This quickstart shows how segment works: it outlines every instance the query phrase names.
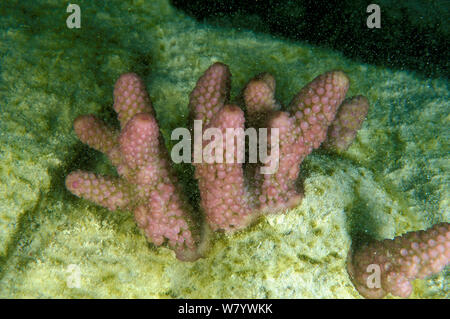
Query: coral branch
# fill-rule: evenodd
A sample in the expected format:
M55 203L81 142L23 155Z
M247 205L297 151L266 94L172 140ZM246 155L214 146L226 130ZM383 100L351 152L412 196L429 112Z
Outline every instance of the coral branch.
M266 117L273 111L279 109L279 106L275 99L275 87L276 83L274 77L268 73L262 73L251 80L246 86L243 93L244 101L250 126L254 126L258 127L264 124Z
M382 298L388 293L401 297L408 297L412 291L411 281L417 278L424 278L441 271L450 261L450 223L438 223L426 231L409 232L392 240L388 239L380 241L374 241L349 252L349 257L347 263L348 272L353 283L360 294L367 298Z
M122 127L124 127L129 120L135 115L141 113L147 113L153 115L153 109L148 95L143 82L138 75L131 73L127 73L120 76L115 85L114 92L114 109L118 114L118 118Z
M121 179L109 177L99 176L93 173L81 171L74 171L67 176L66 181L66 187L75 195L89 200L111 210L122 209L128 206L133 197L129 187Z
M208 127L217 128L221 132L225 142L220 141L214 155L218 152L222 153L220 157L215 162L196 164L196 170L195 175L198 180L201 198L201 205L203 208L208 222L212 230L219 230L232 231L241 229L248 225L254 217L251 214L248 195L245 190L242 162L237 159L242 156L243 149L239 149L239 144L243 145L243 135L233 136L231 142L228 138L227 133L227 128L240 128L239 132L244 132L244 115L242 110L238 106L227 105L220 109L217 114L213 117ZM208 143L204 141L204 146Z
M297 206L301 202L303 195L297 192L295 183L299 172L299 165L303 159L306 148L304 146L303 139L300 127L295 125L295 121L293 117L289 117L288 113L284 112L279 112L270 119L268 123L269 130L268 147L271 156L274 151L270 146L273 129L277 128L279 133L278 168L273 174L262 174L258 169L256 173L262 175L256 179L262 179L260 188L261 188L258 198L260 203L260 209L265 212L274 213ZM264 167L272 166L272 162L268 162Z
M303 88L291 101L289 108L296 119L297 124L301 129L304 142L307 149L305 156L309 154L314 149L318 148L325 139L328 127L334 119L338 108L344 99L349 86L349 78L341 71L331 71L317 77L308 85Z
M303 196L296 191L295 182L299 173L299 166L306 156L311 153L314 148L318 148L325 139L329 124L333 121L338 107L344 98L349 85L348 77L342 71L331 71L317 77L294 97L289 108L293 117L285 112L279 112L270 119L268 125L270 129L278 128L280 136L280 145L279 170L274 174L265 174L263 178L261 195L259 197L263 211L275 212L295 206L300 202Z
M84 115L76 118L74 122L74 130L80 140L91 147L107 155L114 165L119 165L121 160L119 152L119 145L117 137L118 133L108 127L100 120L93 115Z
M146 91L140 78L132 72L121 76L117 81L114 92L114 106L123 129L117 138L115 132L110 132L103 123L92 116L78 117L74 124L76 133L82 141L102 152L108 154L112 162L117 168L120 178L100 177L92 173L77 171L69 174L66 180L66 187L74 194L97 203L111 210L124 209L134 211L135 218L138 224L145 232L148 239L156 245L160 245L167 241L168 245L177 253L178 258L185 260L197 259L200 255L197 247L200 243L200 228L196 226L191 217L192 209L180 191L176 177L172 173L167 152L159 136L159 128Z

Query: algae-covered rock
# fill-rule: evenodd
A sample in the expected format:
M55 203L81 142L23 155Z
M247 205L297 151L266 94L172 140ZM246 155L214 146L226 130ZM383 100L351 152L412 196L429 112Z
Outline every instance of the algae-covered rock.
M0 212L0 297L89 298L100 297L199 298L356 298L360 297L350 281L345 266L349 245L366 234L376 238L390 238L408 231L426 228L440 221L450 221L449 182L449 92L447 79L428 79L407 71L396 71L352 61L335 52L247 31L215 28L195 22L170 6L169 1L78 1L82 17L80 29L67 29L66 3L51 0L27 2L16 0L0 4ZM95 113L110 125L117 126L112 106L113 83L121 73L132 71L139 73L147 85L167 146L172 145L169 132L176 127L188 125L188 96L202 72L216 60L229 64L233 76L232 95L236 96L247 81L261 71L271 72L277 80L277 98L287 105L291 96L317 75L331 69L343 69L351 80L349 96L364 93L372 104L367 119L350 149L341 155L319 151L308 157L301 167L305 198L300 206L281 215L266 216L251 228L231 236L216 234L207 257L192 263L178 261L171 250L150 246L135 224L131 213L124 211L113 213L71 195L64 187L64 179L68 172L78 168L106 173L114 172L105 157L77 140L72 128L73 119L80 114ZM427 280L416 280L413 297L449 298L448 271ZM189 183L192 171L176 167L183 180ZM191 198L198 196L195 188L186 187Z

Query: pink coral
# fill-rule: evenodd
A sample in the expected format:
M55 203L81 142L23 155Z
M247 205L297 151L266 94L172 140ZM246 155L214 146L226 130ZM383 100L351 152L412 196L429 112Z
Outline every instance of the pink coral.
M274 77L268 73L263 73L253 78L246 86L243 92L243 96L249 122L254 126L264 125L265 116L266 117L272 113L270 112L280 108L279 104L275 101L275 87L276 83Z
M450 223L443 222L435 225L426 231L409 232L396 238L370 242L349 252L349 257L347 263L348 272L353 283L362 296L368 298L382 298L388 293L401 297L408 297L412 291L411 281L417 278L424 278L441 271L450 261Z
M81 141L106 154L117 170L119 177L106 177L83 171L71 172L66 179L66 186L74 194L92 201L111 210L124 209L133 211L138 226L143 229L148 239L157 246L165 243L176 252L178 258L184 260L194 260L204 253L210 229L230 232L246 227L261 214L279 212L298 205L303 197L295 185L301 162L314 149L318 148L326 138L328 128L335 118L339 106L343 101L349 85L348 77L342 71L331 71L319 76L301 90L293 99L286 111L280 111L281 105L275 99L275 78L267 73L263 73L251 80L243 90L242 98L250 125L260 128L267 127L270 132L279 130L279 147L278 168L272 173L263 173L260 169L274 164L272 159L264 164L251 164L244 166L239 159L245 157L245 149L239 148L243 141L243 134L238 134L221 146L222 153L213 153L211 158L206 157L201 161L194 161L201 198L200 206L206 217L206 223L202 224L192 218L192 208L180 190L178 182L172 171L168 155L160 136L159 129L150 100L141 79L133 73L125 74L118 79L114 91L114 105L121 127L120 133L111 129L93 115L81 116L75 120L74 129ZM213 63L200 78L190 96L190 108L193 119L202 121L203 132L209 128L219 130L223 135L230 128L245 130L245 112L238 106L230 103L231 73L225 64ZM275 154L276 150L271 148L272 137L270 133L266 144L270 154ZM244 168L248 169L248 174L244 174ZM204 140L201 146L207 146Z
M202 207L207 217L207 221L213 230L222 229L228 231L240 229L248 225L254 216L250 207L248 195L245 190L243 169L242 164L238 163L237 136L233 141L235 149L232 160L227 163L225 158L228 145L224 145L222 161L218 163L206 163L195 164L196 168L195 176L198 180L201 198ZM244 128L244 113L239 107L231 105L226 105L218 110L217 114L213 117L208 126L220 129L224 137L228 128Z
M78 117L75 121L74 126L76 132L81 141L96 149L105 153L116 167L119 174L118 178L99 176L90 172L77 171L70 173L66 179L66 187L76 195L90 200L111 210L120 209L133 210L138 225L144 230L147 236L154 244L159 245L167 240L169 246L175 250L179 259L190 260L198 258L197 246L200 240L199 229L195 227L190 215L192 209L179 190L178 181L171 171L167 152L159 140L159 127L154 117L150 101L141 80L137 75L131 73L122 75L117 82L114 90L115 100L114 107L118 114L122 130L120 134L107 127L103 122L91 115Z

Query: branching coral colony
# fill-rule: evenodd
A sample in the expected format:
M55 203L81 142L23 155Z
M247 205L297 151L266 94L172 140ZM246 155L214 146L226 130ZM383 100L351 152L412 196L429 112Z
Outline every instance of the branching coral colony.
M240 147L243 136L238 134L214 151L212 161L194 161L195 173L201 196L200 206L205 216L206 222L201 223L192 217L193 209L181 191L178 181L171 168L170 158L159 133L159 129L151 103L142 80L134 73L123 74L117 81L114 91L114 107L121 125L120 133L111 129L93 115L79 116L74 123L74 130L81 141L106 154L117 170L119 177L100 176L90 172L76 171L69 174L66 179L66 187L74 194L94 202L111 210L122 209L133 211L136 222L145 233L148 240L158 246L164 243L174 250L179 260L192 261L204 256L210 231L224 231L229 233L246 227L262 214L277 213L296 206L302 201L303 194L297 190L295 183L299 173L299 167L304 158L325 141L324 146L339 152L348 148L362 124L369 108L368 100L361 95L344 100L349 84L349 78L341 71L331 71L317 77L295 95L285 112L274 98L275 80L271 74L263 73L250 80L242 92L240 100L244 107L247 118L246 124L243 108L229 103L230 97L231 74L228 67L221 63L213 63L200 78L190 96L190 109L193 120L202 122L202 134L212 127L226 135L227 129L235 129L242 133L245 127L266 128L269 136L258 148L265 148L269 155L277 154L275 171L268 173L263 169L274 165L272 156L259 164L243 164L241 160L245 152ZM357 288L361 291L358 274L363 271L355 270L368 258L355 256L349 270ZM447 233L439 233L446 238L445 254L448 262L448 244L449 236L447 227ZM200 146L207 148L207 144L202 138ZM275 144L273 135L278 138ZM436 251L442 256L440 248Z

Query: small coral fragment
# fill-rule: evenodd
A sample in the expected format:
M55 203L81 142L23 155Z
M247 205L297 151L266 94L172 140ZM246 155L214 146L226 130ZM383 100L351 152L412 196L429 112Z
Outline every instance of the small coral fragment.
M427 230L409 232L401 236L380 241L373 241L350 251L347 266L348 272L353 283L360 294L367 298L381 298L389 293L393 295L405 298L411 294L412 290L411 281L417 278L422 279L439 272L450 262L450 223L443 222L435 225Z

